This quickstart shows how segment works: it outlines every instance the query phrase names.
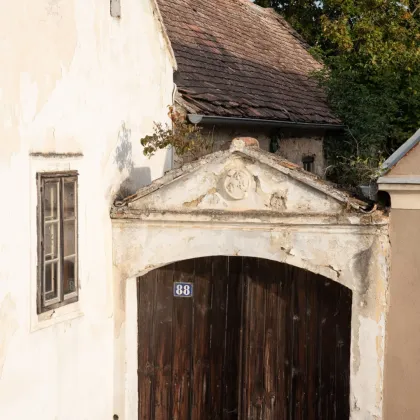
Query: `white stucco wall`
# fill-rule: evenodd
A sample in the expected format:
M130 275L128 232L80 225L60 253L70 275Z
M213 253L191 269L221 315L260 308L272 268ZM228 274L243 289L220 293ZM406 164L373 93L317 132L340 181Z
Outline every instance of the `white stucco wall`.
M150 160L143 157L139 139L152 131L153 121L166 119L167 107L172 101L173 71L169 53L149 1L125 0L121 2L122 19L111 18L109 0L15 0L8 3L0 17L1 38L0 53L2 68L0 75L0 184L1 188L0 229L0 419L87 420L111 420L114 413L114 341L111 227L109 208L119 184L130 175L132 181L125 184L132 190L162 175L171 160L165 151ZM79 256L80 301L39 318L36 313L36 171L79 170Z

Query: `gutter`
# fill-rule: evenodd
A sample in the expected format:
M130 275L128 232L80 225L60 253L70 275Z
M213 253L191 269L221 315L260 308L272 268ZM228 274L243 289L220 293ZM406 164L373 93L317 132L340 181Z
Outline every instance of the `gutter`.
M413 176L407 175L409 176L384 176L379 178L377 182L379 184L387 184L402 185L400 184L407 185L420 185L420 176Z
M343 130L345 126L341 124L317 123L310 123L274 120L250 118L228 117L212 116L196 114L188 114L187 116L190 123L195 124L213 124L220 125L218 124L235 125L262 126L276 128L296 128L319 129L339 131Z

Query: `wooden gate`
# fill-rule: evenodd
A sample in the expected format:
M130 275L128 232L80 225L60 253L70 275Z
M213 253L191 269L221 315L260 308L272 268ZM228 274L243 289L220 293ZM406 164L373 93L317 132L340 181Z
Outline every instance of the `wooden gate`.
M325 278L302 269L271 261L254 258L230 257L211 257L182 261L153 271L138 279L138 352L139 420L310 420L349 419L349 377L351 308L352 296L350 290ZM193 283L193 297L174 297L174 282Z

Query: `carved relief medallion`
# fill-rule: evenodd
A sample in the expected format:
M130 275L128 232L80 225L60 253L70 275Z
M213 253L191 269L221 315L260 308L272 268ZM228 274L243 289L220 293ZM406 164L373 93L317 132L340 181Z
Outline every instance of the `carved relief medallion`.
M251 182L249 174L246 171L238 169L231 169L226 175L224 182L224 188L229 197L235 200L240 200L245 198Z

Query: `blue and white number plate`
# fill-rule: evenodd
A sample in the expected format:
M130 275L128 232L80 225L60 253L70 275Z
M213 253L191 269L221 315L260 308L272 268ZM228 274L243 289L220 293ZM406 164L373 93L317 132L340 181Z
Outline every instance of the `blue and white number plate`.
M188 298L193 297L193 284L191 283L179 282L175 282L173 288L173 295L176 297L183 297Z

